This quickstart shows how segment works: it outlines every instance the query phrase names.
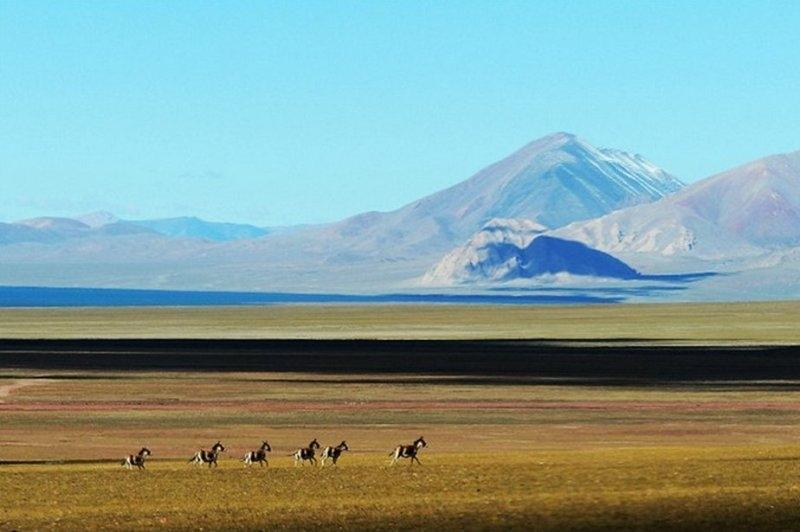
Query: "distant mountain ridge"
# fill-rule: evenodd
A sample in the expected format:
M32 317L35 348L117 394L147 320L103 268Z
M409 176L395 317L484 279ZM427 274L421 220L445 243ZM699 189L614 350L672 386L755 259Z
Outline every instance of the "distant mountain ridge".
M622 210L588 221L578 222L554 231L554 235L581 241L604 251L651 254L665 256L686 256L709 260L757 255L771 250L800 245L800 150L792 153L772 156L757 160L698 182L673 195L651 204Z
M373 253L377 250L401 251L410 253L441 252L460 244L494 218L525 218L553 228L579 220L591 219L623 207L646 203L662 198L683 188L683 182L641 157L616 150L595 148L572 134L556 133L531 142L507 157L483 169L465 181L411 203L395 211L383 213L372 212L359 215L327 227L323 235L327 240L348 241L351 251Z
M210 222L194 217L182 217L148 220L123 220L110 213L102 211L72 218L56 217L42 217L9 223L0 223L0 244L8 244L30 242L55 243L74 238L112 236L136 234L157 234L172 238L190 238L206 240L213 242L226 242L241 239L253 239L269 234L269 230L251 225L219 222Z
M220 222L209 222L196 217L176 217L172 218L145 220L134 220L129 223L150 229L166 236L175 237L200 238L218 242L224 242L243 239L252 239L267 235L269 230L248 224L243 224Z
M684 187L679 180L642 157L617 150L595 148L572 134L554 133L530 143L460 183L389 212L368 212L335 223L286 229L266 230L243 224L217 224L187 217L167 220L124 221L109 213L94 213L80 218L83 228L70 236L23 231L19 226L0 227L0 242L5 242L0 257L0 281L22 278L16 273L3 274L3 263L17 273L19 264L40 266L25 269L24 281L30 284L81 284L85 286L127 286L132 287L311 290L315 291L364 289L397 286L424 273L446 253L467 240L493 219L524 218L552 228L595 217L626 206L652 202Z
M390 212L368 212L335 223L289 228L269 228L204 221L189 217L161 220L127 221L102 212L71 219L48 217L0 225L0 284L302 292L355 293L405 290L418 286L426 272L468 291L471 282L490 290L487 284L515 280L501 290L536 287L537 283L578 283L582 291L596 277L610 277L640 300L653 292L649 284L681 278L654 297L690 300L800 297L800 152L766 157L687 186L640 156L591 146L573 135L558 133L534 141L462 182ZM643 272L636 282L627 283L635 271Z
M10 223L0 223L0 244L6 245L22 243L41 243L54 244L74 239L90 237L94 238L151 233L148 229L124 222L115 222L97 227L92 227L76 219L56 217L41 217Z
M590 219L623 207L651 202L681 189L683 185L679 180L640 156L617 150L594 147L572 134L554 133L527 144L509 156L483 169L467 180L390 212L367 212L338 222L291 231L296 244L302 237L316 250L325 253L329 258L392 257L407 254L426 254L441 253L464 241L493 218L521 218L533 220L552 228L580 220ZM148 229L169 237L199 238L217 242L258 239L269 235L270 230L252 225L210 222L193 217L183 217L149 220L123 220L110 213L100 211L79 217L74 221L95 230L115 224L128 224ZM278 239L275 244L284 247L292 242ZM81 227L75 234L84 234L86 227Z

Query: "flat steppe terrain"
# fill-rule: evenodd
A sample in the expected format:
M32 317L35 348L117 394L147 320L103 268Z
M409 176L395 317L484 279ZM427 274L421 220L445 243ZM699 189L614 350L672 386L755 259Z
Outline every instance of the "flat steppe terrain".
M25 309L0 311L0 398L0 530L81 529L454 529L795 529L800 527L800 364L797 302L735 305L588 307L288 307L212 309ZM326 446L346 440L351 449L334 468L294 467L289 454L315 437ZM419 454L423 466L387 466L391 449L423 435L430 445ZM189 457L220 439L228 448L216 469L190 465ZM269 466L245 468L240 457L266 439L273 447ZM145 471L126 471L121 459L143 446L154 451ZM436 361L427 372L414 371L429 359ZM382 343L381 338L419 340ZM289 343L269 338L307 339Z
M407 375L333 375L281 373L105 372L7 370L0 381L0 491L3 495L0 529L87 528L135 529L396 528L516 528L520 529L655 528L796 528L800 523L800 383L792 381L624 386L531 384L512 379L477 380ZM351 448L335 468L294 467L289 454L315 437L325 446L345 439ZM421 435L430 443L420 454L423 466L388 466L390 450ZM194 452L219 440L227 447L216 470L186 463ZM266 439L273 447L269 466L245 468L240 457ZM126 471L120 459L146 445L154 452L146 471Z
M537 339L580 340L626 339L630 341L656 342L791 344L800 343L800 301L753 303L565 306L414 305L285 305L248 307L115 308L0 309L0 338L205 338L226 339L269 338L341 339Z

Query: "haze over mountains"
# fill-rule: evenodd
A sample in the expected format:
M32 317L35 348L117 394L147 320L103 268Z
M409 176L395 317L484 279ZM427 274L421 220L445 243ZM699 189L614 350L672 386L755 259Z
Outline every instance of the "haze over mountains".
M563 272L600 280L634 278L630 272L662 272L722 271L727 274L674 292L688 298L774 297L800 290L800 280L793 278L800 261L800 152L764 158L685 187L680 180L640 156L616 150L596 148L571 134L557 133L532 142L462 182L388 213L368 212L335 223L281 230L205 221L190 217L138 221L120 220L110 213L95 213L74 219L42 218L0 225L0 284L297 291L382 291L446 285L468 289L473 285L524 279L535 285L540 276ZM758 287L746 295L731 289L738 275ZM775 276L776 284L755 283L747 270Z
M0 243L5 244L27 242L56 242L73 238L96 237L106 235L137 234L158 234L170 237L178 237L193 238L218 242L223 242L246 238L256 238L268 234L270 230L250 225L207 221L194 217L183 217L147 220L123 220L108 212L100 211L73 218L51 217L43 217L8 223L0 223Z

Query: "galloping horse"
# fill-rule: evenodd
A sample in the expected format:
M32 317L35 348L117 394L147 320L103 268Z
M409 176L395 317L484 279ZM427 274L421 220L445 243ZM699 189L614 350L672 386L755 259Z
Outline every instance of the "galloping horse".
M312 465L316 465L317 461L315 457L315 450L320 448L320 445L315 438L309 444L307 447L298 449L292 456L294 455L295 465L304 465L304 461L310 461Z
M143 447L137 455L130 455L125 458L122 462L123 466L129 469L136 467L140 470L145 469L145 459L152 453L147 447Z
M327 459L331 459L334 466L337 462L343 451L350 451L345 441L343 441L335 447L328 446L322 451L321 456L320 466L323 467Z
M209 464L209 468L213 466L216 467L218 466L217 460L220 453L225 451L225 447L219 441L213 445L210 451L200 449L189 461L190 463L201 464L205 463Z
M400 458L410 458L412 466L415 460L420 466L421 464L417 456L420 450L428 445L422 436L421 436L410 445L399 445L390 455L392 458L390 465L394 465Z
M268 442L263 440L261 447L257 450L247 452L244 456L243 461L246 466L250 466L252 463L256 462L260 463L262 467L266 465L268 466L268 462L267 453L272 450Z

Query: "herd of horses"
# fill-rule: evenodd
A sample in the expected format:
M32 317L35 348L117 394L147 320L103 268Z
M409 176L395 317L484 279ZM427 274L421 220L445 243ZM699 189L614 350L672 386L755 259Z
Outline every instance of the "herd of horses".
M326 461L330 460L332 465L336 465L343 452L350 450L345 441L335 446L327 446L319 453L320 461L317 460L317 453L321 447L315 437L306 447L302 447L290 454L294 459L295 465L303 465L307 462L324 467ZM389 454L391 458L390 466L394 464L401 459L409 459L411 464L415 462L421 465L418 454L427 444L423 437L420 437L411 444L407 445L399 445ZM219 457L226 449L220 440L208 449L201 449L187 462L199 465L206 464L210 467L217 467ZM273 450L267 441L263 441L258 449L246 452L242 460L246 467L258 462L262 467L268 465L268 454ZM128 456L123 460L122 465L129 469L137 468L141 470L145 469L145 461L152 453L147 447L143 447L137 454Z

